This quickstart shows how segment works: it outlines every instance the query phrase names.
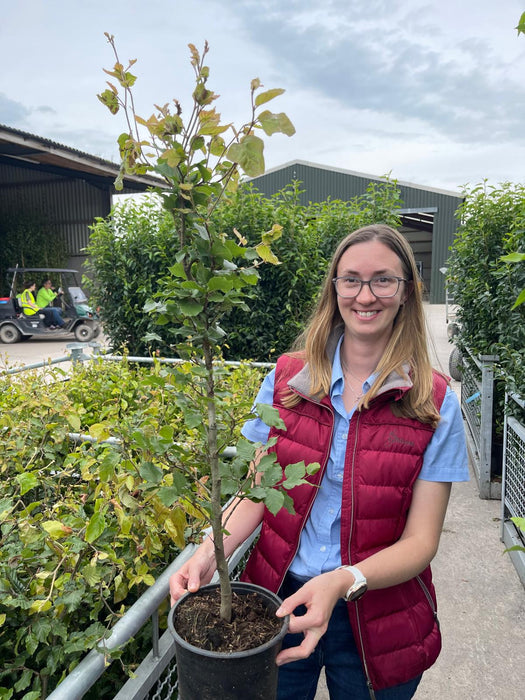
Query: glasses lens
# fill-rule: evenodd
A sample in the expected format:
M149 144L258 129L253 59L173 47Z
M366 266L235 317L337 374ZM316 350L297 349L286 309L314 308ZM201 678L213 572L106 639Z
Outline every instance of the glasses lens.
M346 277L342 277L336 279L336 290L339 295L345 297L352 297L357 296L360 290L361 286L361 282L358 278Z
M370 285L372 292L378 297L387 297L396 295L399 285L399 280L395 277L378 277L371 280Z

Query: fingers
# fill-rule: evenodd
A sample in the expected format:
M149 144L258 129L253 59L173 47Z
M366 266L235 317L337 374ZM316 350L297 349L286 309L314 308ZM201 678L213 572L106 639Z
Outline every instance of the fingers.
M177 571L170 577L170 588L171 606L183 595L187 592L197 592L201 586L210 581L214 570L214 563L201 551L197 550L197 553L191 558Z
M169 581L170 590L171 606L183 595L187 592L188 588L188 578L180 571L178 571L170 577L170 583Z
M279 666L295 661L309 657L315 649L322 635L319 630L307 630L305 633L304 639L300 645L288 648L281 651L276 658L276 664Z

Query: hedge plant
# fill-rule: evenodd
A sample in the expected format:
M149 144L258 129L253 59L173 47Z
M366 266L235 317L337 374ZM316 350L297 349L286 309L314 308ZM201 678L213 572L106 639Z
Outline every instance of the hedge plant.
M58 369L41 374L24 373L0 380L0 433L2 440L0 463L0 698L32 700L45 697L91 648L95 647L128 607L134 602L202 526L198 509L190 504L175 474L174 461L190 471L194 456L204 449L201 425L190 429L191 417L183 417L177 395L192 393L185 364L174 367L158 364L141 370L126 361L115 363L99 361L77 367L69 379ZM230 396L218 418L233 440L248 412L261 377L259 371L243 365L237 368L219 368L219 390ZM69 433L85 433L101 442L111 435L122 439L121 446L86 442L76 444L68 438ZM143 643L139 637L120 661L130 673L141 655L135 652ZM107 672L93 691L93 698L111 688L118 668ZM206 473L202 473L200 499L207 500Z
M401 224L397 212L402 207L397 182L388 180L384 183L370 183L364 194L347 201L332 200L304 205L300 204L301 182L294 181L273 196L266 196L249 183L226 195L210 216L217 229L231 234L234 229L253 246L262 229L269 230L275 222L282 227L282 237L272 244L281 265L260 266L259 283L247 297L248 311L237 307L227 315L222 324L228 336L224 352L225 359L268 361L286 351L302 329L312 309L329 260L339 241L350 231L369 223ZM93 227L87 251L89 257L86 264L91 303L100 308L105 330L115 348L126 347L131 354L172 353L168 330L154 325L153 318L143 313L144 302L159 290L163 271L173 262L179 236L171 218L158 204L158 200L140 200L115 207L107 219L98 219ZM156 332L157 341L146 340L147 335Z
M505 385L523 396L525 392L525 372L523 350L525 346L525 305L514 305L525 285L525 265L512 263L516 256L525 253L525 185L503 183L496 187L482 183L464 191L465 200L458 213L462 221L448 261L448 283L458 309L459 334L453 340L465 354L467 350L476 355L496 355L500 358L496 367L494 440L500 441L502 436Z

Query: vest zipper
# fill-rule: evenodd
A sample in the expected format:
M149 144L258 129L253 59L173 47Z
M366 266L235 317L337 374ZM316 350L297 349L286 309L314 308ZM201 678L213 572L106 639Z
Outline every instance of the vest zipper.
M433 616L439 631L440 627L439 620L437 614L437 610L435 606L434 602L427 587L420 576L418 575L416 578L418 582L426 597L430 607L433 613Z
M359 411L356 416L356 424L354 444L352 453L351 472L351 481L352 501L350 527L348 546L348 557L350 564L352 564L351 549L351 545L354 522L354 484L355 458L357 450L357 441L361 414ZM369 675L363 639L361 629L359 610L359 604L357 600L354 604L355 608L358 631L359 639L359 643L361 647L363 663L367 686L371 700L376 700L375 693Z

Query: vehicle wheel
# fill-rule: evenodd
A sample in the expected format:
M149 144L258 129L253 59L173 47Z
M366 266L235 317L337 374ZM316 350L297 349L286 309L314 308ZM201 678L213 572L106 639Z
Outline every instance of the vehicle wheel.
M462 365L462 358L460 350L458 348L454 348L450 354L449 359L449 373L452 378L457 381L461 381L462 377L461 369Z
M12 344L18 342L22 339L22 335L18 328L11 323L7 323L0 327L0 341L6 344Z
M97 338L100 334L101 332L101 328L99 324L97 324L94 329L93 334L93 338Z
M92 327L85 323L81 323L75 327L74 332L75 338L80 342L88 342L92 340L94 336L94 332Z
M457 323L453 322L452 322L448 324L447 331L447 335L449 339L451 339L459 333L459 327Z

